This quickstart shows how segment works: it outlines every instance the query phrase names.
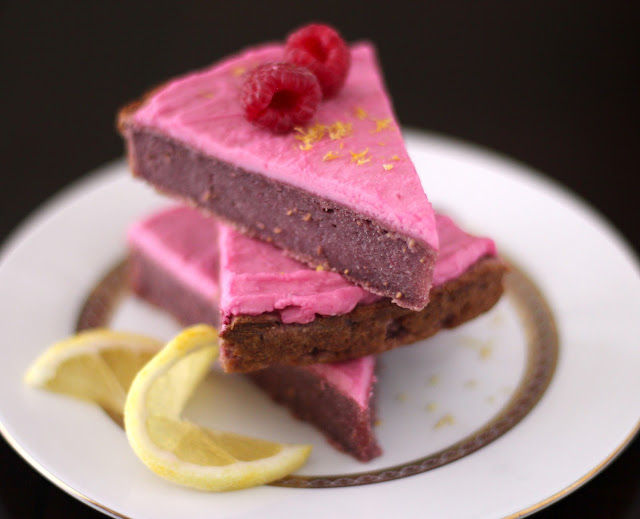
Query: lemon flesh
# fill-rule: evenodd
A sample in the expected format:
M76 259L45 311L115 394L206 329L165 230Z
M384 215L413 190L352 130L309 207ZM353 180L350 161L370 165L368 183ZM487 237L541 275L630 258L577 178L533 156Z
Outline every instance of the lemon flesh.
M68 395L84 400L96 403L112 415L121 419L128 390L136 374L163 346L162 342L139 334L113 331L106 329L92 329L58 342L45 351L29 368L25 376L25 382L33 386Z
M197 325L183 331L165 346L135 377L126 399L124 419L128 440L137 456L155 473L178 484L209 491L234 490L267 483L281 478L301 467L310 455L311 446L282 444L204 428L180 418L184 406L207 373L218 354L217 331L208 325Z

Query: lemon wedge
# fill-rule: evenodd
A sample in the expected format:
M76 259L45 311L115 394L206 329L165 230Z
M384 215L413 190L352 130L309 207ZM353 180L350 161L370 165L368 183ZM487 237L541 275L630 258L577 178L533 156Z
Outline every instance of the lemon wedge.
M124 413L125 428L129 442L138 457L155 473L178 484L209 491L234 490L272 482L295 471L305 463L310 453L311 446L277 443L204 428L180 418L183 408L197 386L206 375L218 353L218 338L216 329L205 325L198 325L186 329L169 342L136 376L128 393Z
M118 332L106 329L92 329L78 334L54 344L36 359L25 374L25 382L33 386L68 395L81 399L97 403L117 421L121 423L127 392L136 374L163 346L162 342L143 335L125 332Z

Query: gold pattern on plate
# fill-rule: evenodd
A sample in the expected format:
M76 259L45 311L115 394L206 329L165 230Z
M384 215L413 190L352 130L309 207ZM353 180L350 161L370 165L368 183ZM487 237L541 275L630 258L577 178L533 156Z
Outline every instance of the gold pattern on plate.
M551 381L556 367L558 352L558 333L553 315L542 294L531 280L520 270L512 265L505 279L505 296L509 298L515 307L525 334L528 352L527 364L524 375L505 407L490 420L470 435L438 452L394 466L352 474L311 476L301 475L292 475L270 484L274 486L302 488L327 488L356 486L383 482L407 477L425 472L452 462L470 454L487 445L511 429L529 413L539 400ZM105 276L90 293L77 319L77 330L100 326L108 326L111 316L122 296L127 293L127 261L122 261ZM540 508L557 499L588 479L603 467L614 457L615 453L571 486L542 502ZM439 378L435 375L428 380L430 384L436 384ZM536 509L528 508L527 513Z

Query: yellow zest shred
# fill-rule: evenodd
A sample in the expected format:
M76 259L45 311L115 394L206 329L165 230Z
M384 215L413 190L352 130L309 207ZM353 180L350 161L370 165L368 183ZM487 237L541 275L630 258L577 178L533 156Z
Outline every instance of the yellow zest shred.
M350 135L352 130L352 123L342 123L341 121L337 121L328 127L328 131L330 139L333 140L341 139Z
M368 115L366 111L363 108L359 107L355 107L354 110L355 117L356 117L361 120L364 120Z
M371 133L378 133L384 130L388 129L392 129L391 122L392 124L392 119L390 118L386 118L384 119L379 119L375 120L376 126L375 130L372 130Z
M342 155L333 151L330 151L324 155L323 160L324 161L328 161L333 160L342 156Z
M369 155L368 157L369 149L370 148L366 148L366 149L360 152L355 152L351 151L351 162L353 163L355 162L359 166L371 161L371 157Z

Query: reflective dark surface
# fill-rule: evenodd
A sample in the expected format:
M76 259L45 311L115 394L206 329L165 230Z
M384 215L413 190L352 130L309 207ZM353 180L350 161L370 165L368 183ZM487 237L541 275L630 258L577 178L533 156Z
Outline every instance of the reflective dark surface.
M365 38L375 40L400 122L406 125L442 133L493 149L542 171L587 200L621 231L637 252L640 248L640 214L637 203L639 124L640 17L637 2L517 2L498 0L471 2L362 2L328 1L312 3L270 2L132 2L115 5L111 2L0 2L0 143L2 199L0 206L0 239L5 236L37 206L68 183L109 160L122 156L122 142L113 129L116 109L163 79L205 65L249 44L282 38L290 29L311 20L327 21L338 27L349 40ZM560 517L640 519L640 441L635 441L608 469L578 491L534 516L542 518ZM0 518L100 517L94 511L47 483L0 439Z

